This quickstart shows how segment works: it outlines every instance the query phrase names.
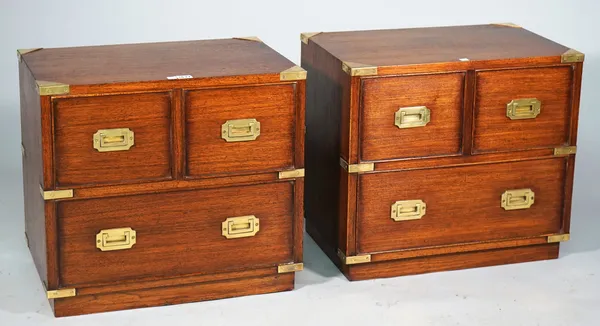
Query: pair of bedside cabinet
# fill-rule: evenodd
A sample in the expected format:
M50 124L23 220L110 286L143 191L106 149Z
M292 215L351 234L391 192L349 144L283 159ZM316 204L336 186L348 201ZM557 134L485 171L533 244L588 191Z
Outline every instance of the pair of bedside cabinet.
M302 242L305 217L307 231L350 281L557 258L560 242L568 239L583 55L512 24L302 34L301 68L253 37L218 40L19 50L23 167L27 242L56 317L293 290L295 273L303 269Z

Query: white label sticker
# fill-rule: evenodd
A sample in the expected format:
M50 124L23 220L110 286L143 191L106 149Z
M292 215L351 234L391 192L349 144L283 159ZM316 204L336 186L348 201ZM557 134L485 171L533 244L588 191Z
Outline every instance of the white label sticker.
M194 77L190 75L177 75L175 76L169 76L166 78L170 80L181 79L190 79Z

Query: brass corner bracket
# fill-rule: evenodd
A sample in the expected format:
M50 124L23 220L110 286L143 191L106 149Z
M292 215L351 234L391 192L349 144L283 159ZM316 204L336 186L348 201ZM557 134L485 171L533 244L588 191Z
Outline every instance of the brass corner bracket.
M367 163L353 164L349 164L342 158L340 158L340 166L349 173L354 173L367 172L374 171L374 163Z
M304 267L303 264L304 263L291 263L289 264L283 264L278 266L278 272L279 274L286 273L297 272L302 271Z
M278 178L281 179L297 178L304 177L305 175L305 170L303 167L302 169L298 169L285 171L280 171L278 174Z
M302 80L306 80L307 76L307 71L301 67L299 66L294 66L290 68L281 72L280 75L280 79L281 81Z
M568 233L564 234L561 234L548 236L547 241L549 243L565 242L570 240L570 234Z
M305 33L301 33L300 36L301 41L305 44L308 44L310 38L314 36L323 33L321 32L309 32Z
M66 289L51 290L47 291L47 298L50 299L56 299L63 298L72 297L76 296L77 293L75 288L64 288Z
M53 200L57 199L70 198L74 197L74 193L73 189L60 190L56 190L44 191L44 190L41 185L40 187L40 191L42 196L44 200Z
M359 63L342 61L342 70L351 76L374 76L378 74L378 67Z
M578 51L573 49L569 49L569 50L562 54L561 57L561 63L568 63L583 62L585 57L586 56L582 53Z
M53 95L59 95L68 94L70 91L70 86L67 84L55 82L45 81L36 81L37 91L40 96Z
M515 28L522 28L522 27L516 24L508 22L509 23L494 23L491 25L498 26L503 26Z
M233 39L239 40L243 40L259 42L263 43L261 39L255 36L249 36L247 37L234 37Z
M565 146L567 147L562 147L554 148L554 156L563 156L576 154L577 148L576 146Z
M346 265L350 265L366 263L371 262L371 255L369 254L353 256L346 256L339 248L337 252L337 253L342 262Z
M33 48L29 49L18 49L17 52L17 56L19 60L20 63L22 60L23 55L27 54L28 53L34 52L43 49L41 48Z

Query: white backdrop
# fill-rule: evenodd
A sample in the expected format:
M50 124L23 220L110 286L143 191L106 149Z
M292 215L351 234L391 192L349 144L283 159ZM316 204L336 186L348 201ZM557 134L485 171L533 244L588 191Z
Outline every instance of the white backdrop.
M585 53L586 57L584 67L572 223L572 240L564 245L562 255L597 250L600 246L600 218L595 204L600 202L600 127L600 90L600 18L600 0L514 0L492 1L475 0L365 1L348 0L342 1L309 0L305 1L265 0L247 1L121 0L88 1L80 0L0 0L0 176L0 268L9 248L23 249L23 228L18 80L16 48L56 47L201 39L258 36L267 44L297 64L300 60L300 32L306 32L478 24L497 22L512 22L564 45Z

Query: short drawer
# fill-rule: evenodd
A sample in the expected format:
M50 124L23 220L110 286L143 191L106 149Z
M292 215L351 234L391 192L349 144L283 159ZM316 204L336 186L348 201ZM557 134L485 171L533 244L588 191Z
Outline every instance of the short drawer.
M57 202L59 257L59 273L61 286L83 286L88 284L109 283L157 277L161 278L197 274L207 274L273 266L293 261L294 182L281 182L268 184L118 197Z
M360 151L362 160L371 161L430 156L443 156L459 154L461 150L464 73L437 74L363 79L362 86L362 101L360 121Z
M569 66L511 70L483 71L477 73L474 120L474 139L473 148L474 152L494 152L558 147L567 145L570 124L571 94L573 69Z
M156 93L82 97L55 99L53 103L54 127L54 159L56 183L58 187L71 187L102 184L111 184L171 179L171 101L170 92Z
M566 158L552 158L547 159L473 166L368 174L359 177L357 229L357 246L362 253L456 244L462 243L536 236L559 233L562 221L565 187Z
M186 173L188 177L204 177L218 175L243 174L283 170L294 166L294 147L296 122L295 101L295 85L250 86L194 90L186 91L185 95Z

